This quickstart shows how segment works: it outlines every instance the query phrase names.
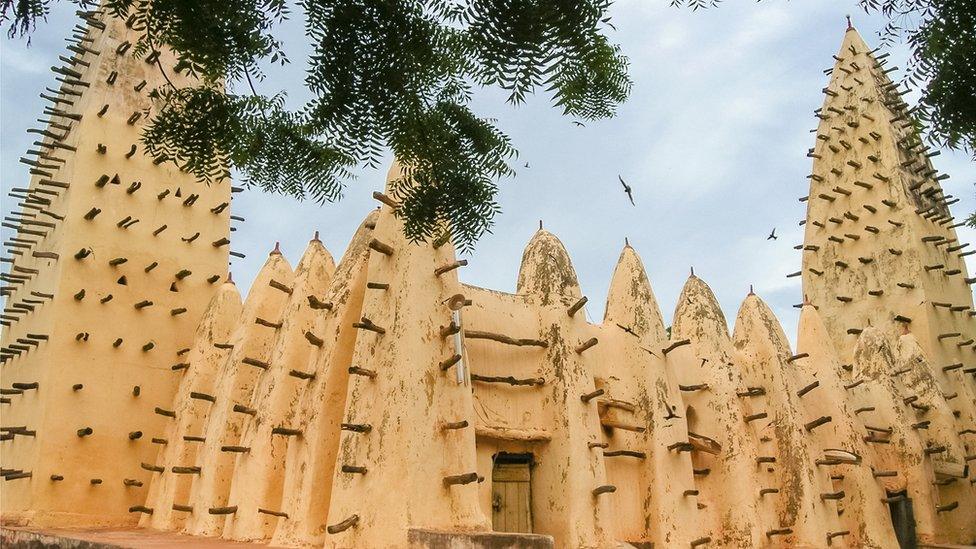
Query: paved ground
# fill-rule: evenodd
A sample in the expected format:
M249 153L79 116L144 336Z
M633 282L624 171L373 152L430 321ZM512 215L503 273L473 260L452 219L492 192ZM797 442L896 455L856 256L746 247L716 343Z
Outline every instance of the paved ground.
M31 549L51 548L84 549L147 548L153 549L171 548L182 548L229 549L251 547L269 547L262 544L254 544L235 542L217 539L190 536L173 533L142 529L46 529L38 530L21 527L3 526L0 530L0 543L4 548Z

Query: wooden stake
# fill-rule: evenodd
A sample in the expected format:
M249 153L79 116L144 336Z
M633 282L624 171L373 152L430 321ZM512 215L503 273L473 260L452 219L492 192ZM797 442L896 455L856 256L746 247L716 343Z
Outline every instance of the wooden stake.
M667 347L661 350L665 356L670 352L682 346L689 345L692 343L689 339L682 339L684 340L679 340L672 343Z
M535 339L517 339L507 336L484 331L470 330L465 330L464 333L465 338L472 339L486 339L510 345L519 346L536 346L545 348L548 347L548 343L544 341Z
M200 474L201 470L201 467L195 466L174 466L170 468L172 473L179 474Z
M250 357L246 357L241 360L242 363L260 368L266 370L271 366L266 362L262 361Z
M361 321L351 324L354 328L367 330L372 331L381 335L385 334L386 330L374 324L371 320L366 317L361 317Z
M390 256L394 253L394 249L390 246L374 238L369 241L368 247L376 251L385 255Z
M576 354L580 354L598 344L598 339L595 337L593 337L579 345L575 349Z
M355 366L351 366L347 369L350 374L368 377L372 379L377 376L377 372L363 368Z
M390 207L392 209L397 211L399 204L387 195L378 191L373 191L372 196L373 198Z
M239 404L234 404L234 411L242 414L246 414L250 416L257 415L258 411L253 408L248 408L247 406L243 406Z
M815 388L819 387L819 381L814 381L796 392L798 397L802 397L809 392Z
M321 309L331 310L333 306L332 304L321 301L314 295L310 295L307 297L310 308L317 310L323 310Z
M466 260L458 260L446 265L442 266L435 269L434 272L435 276L441 276L441 275L451 271L457 269L462 266L466 266L469 262Z
M470 380L488 383L504 383L516 386L541 386L545 384L545 379L540 377L540 378L519 379L512 376L483 376L471 373Z
M629 450L617 450L613 451L604 451L603 453L604 457L633 457L641 459L646 459L646 453L644 452Z
M805 424L804 427L807 432L811 432L817 427L823 425L832 421L832 416L823 416Z
M605 390L603 388L600 388L580 396L582 402L587 403L591 400L597 397L605 394Z
M360 520L359 516L354 514L348 518L334 525L327 526L327 532L334 535L342 532L356 525Z
M572 305L567 311L568 316L572 317L587 303L588 299L586 296L583 296Z
M280 329L282 327L282 323L277 323L269 321L259 317L255 318L255 324L276 329Z

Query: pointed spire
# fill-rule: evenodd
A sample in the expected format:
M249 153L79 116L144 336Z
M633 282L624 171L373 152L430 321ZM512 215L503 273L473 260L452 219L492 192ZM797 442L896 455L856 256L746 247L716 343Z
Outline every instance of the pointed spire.
M319 236L319 232L317 229L314 233L313 237L311 240L314 242L321 242Z
M581 294L577 277L568 253L557 237L544 229L539 229L532 238L524 250L518 277L517 290L518 294L531 294L541 298L543 304L549 304L556 301L561 296L579 298Z
M271 251L269 255L281 255L280 245L280 241L276 241L274 249Z
M783 330L779 321L768 305L757 295L750 293L741 304L734 324L733 341L742 342L759 337L782 354L789 355L790 343Z
M226 278L226 283L232 284L236 284L235 283L232 276L232 272L228 271L227 280Z
M690 276L685 283L677 302L674 313L671 333L672 339L690 339L697 341L703 338L720 338L728 341L729 331L725 316L714 294L708 285L701 279L696 276Z
M624 327L638 337L648 336L659 341L666 339L663 319L642 262L636 251L631 246L625 246L620 255L612 277L605 309L604 324L610 326L616 325Z
M305 280L304 284L315 284L324 282L325 286L321 290L325 290L336 269L334 258L318 238L313 238L295 267L295 275L296 283L300 280ZM320 291L318 290L309 290L313 293Z
M852 24L851 17L850 15L846 15L847 29L847 31L853 30L854 28Z

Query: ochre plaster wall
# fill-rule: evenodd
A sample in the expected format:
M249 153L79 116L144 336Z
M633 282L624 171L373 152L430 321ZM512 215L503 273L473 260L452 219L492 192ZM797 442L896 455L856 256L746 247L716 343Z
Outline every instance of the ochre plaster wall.
M143 151L139 132L155 106L146 93L164 83L160 66L176 84L187 84L186 76L174 72L175 57L168 51L159 52L157 64L135 56L132 44L137 34L119 20L92 13L76 29L67 61L55 68L61 83L45 113L49 122L41 131L29 157L38 159L26 191L15 191L23 200L11 274L30 273L8 285L5 273L2 347L4 400L3 426L25 428L2 442L3 468L21 472L1 484L4 521L50 526L135 524L127 508L144 503L150 476L139 464L152 461L159 447L151 441L163 431L166 418L153 412L157 407L170 408L181 374L171 367L182 362L206 306L227 274L230 182L205 186L169 162L156 164Z
M445 239L421 244L405 240L393 190L402 168L392 166L381 207L365 218L338 265L315 237L294 271L276 246L243 302L231 282L219 285L227 250L208 241L227 234L226 216L148 193L107 187L59 197L74 231L53 230L46 241L62 255L29 282L55 289L55 298L4 331L5 346L29 329L53 336L28 350L4 351L3 381L12 403L3 425L39 426L35 437L4 432L4 515L37 522L133 525L285 546L407 547L447 538L470 548L518 542L566 547L893 547L897 544L887 505L903 489L913 499L919 540L940 543L974 542L974 411L972 297L938 178L903 124L887 78L856 32L849 30L837 58L816 142L803 265L804 298L795 352L768 306L751 291L742 302L731 334L711 289L693 273L683 288L669 334L639 255L626 244L612 276L603 322L591 322L570 256L556 236L541 228L525 247L514 294L462 284L464 266ZM530 454L532 537L492 538L493 470L501 454ZM125 231L80 220L96 199L111 217L140 216L140 223ZM112 133L79 132L80 151L131 137L126 128ZM87 182L112 166L65 163ZM146 188L164 169L133 157ZM200 204L229 201L229 189L200 190ZM81 264L68 257L97 236L99 249ZM156 238L137 227L161 224L160 216L175 220ZM78 421L95 429L91 436L77 437ZM82 285L92 292L79 302L70 296ZM131 306L144 296L155 303L143 311ZM79 126L112 121L86 115ZM169 277L184 267L194 273L178 281ZM129 285L117 289L115 274L127 274ZM189 296L186 314L169 315ZM107 267L107 257L128 258L126 263ZM76 342L73 334L88 329L91 338ZM180 173L164 172L171 190ZM200 281L211 266L219 278ZM149 333L156 347L140 350ZM118 295L100 305L108 287ZM39 388L12 387L36 379ZM18 479L20 468L40 473ZM111 91L94 85L89 96Z

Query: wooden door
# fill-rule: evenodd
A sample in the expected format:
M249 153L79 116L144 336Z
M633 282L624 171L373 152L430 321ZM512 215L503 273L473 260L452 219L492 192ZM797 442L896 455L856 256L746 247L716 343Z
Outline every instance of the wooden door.
M900 496L902 498L889 503L889 507L896 536L901 549L913 549L917 548L916 526L914 517L912 500L908 496L907 490L894 493L888 492L889 498Z
M492 501L493 513L493 530L500 532L509 532L532 533L530 478L530 465L527 461L519 463L495 463L492 479L493 487Z

